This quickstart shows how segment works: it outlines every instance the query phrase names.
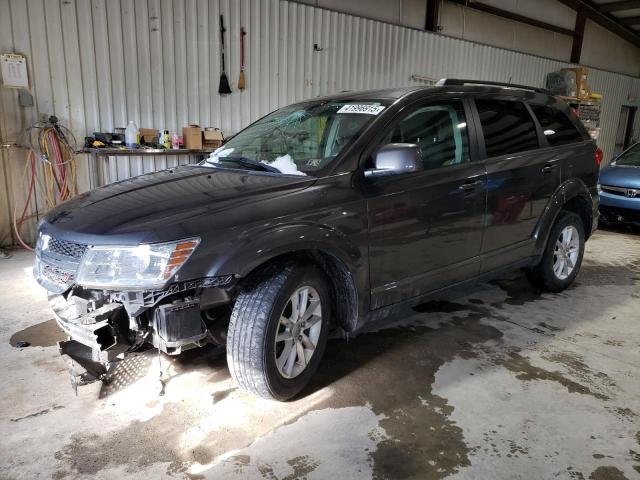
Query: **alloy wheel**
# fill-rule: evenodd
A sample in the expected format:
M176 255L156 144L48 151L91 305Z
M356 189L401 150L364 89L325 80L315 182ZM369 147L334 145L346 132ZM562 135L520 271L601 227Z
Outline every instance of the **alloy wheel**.
M554 248L553 265L553 269L554 273L559 280L564 280L570 276L574 270L579 255L580 243L580 238L576 227L572 225L567 225L561 232L557 240Z
M279 372L284 378L291 379L296 377L304 371L314 353L319 340L322 327L322 315L321 300L317 291L312 286L301 286L290 297L280 317L275 339L275 349L276 365Z

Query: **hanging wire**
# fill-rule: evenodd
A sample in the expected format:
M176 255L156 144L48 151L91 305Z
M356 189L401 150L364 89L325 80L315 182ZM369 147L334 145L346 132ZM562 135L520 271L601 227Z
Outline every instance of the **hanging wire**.
M75 137L69 129L59 124L57 117L51 116L48 121L35 123L26 129L27 140L30 150L23 174L23 184L28 180L27 198L19 218L17 210L17 203L14 198L14 211L13 226L18 241L25 249L34 250L23 239L20 233L25 221L34 217L39 221L40 214L38 209L37 194L38 189L45 191L45 203L48 210L77 194L77 167L75 153L77 142ZM35 213L27 214L31 205L35 200Z

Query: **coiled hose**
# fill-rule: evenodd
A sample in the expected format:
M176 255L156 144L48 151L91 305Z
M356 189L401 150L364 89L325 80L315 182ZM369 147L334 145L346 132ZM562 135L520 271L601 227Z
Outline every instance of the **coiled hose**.
M20 232L25 221L33 217L39 218L40 214L38 210L36 189L40 186L46 195L46 206L48 210L77 194L77 168L75 154L76 139L71 131L58 123L58 119L52 115L47 122L38 122L27 128L27 135L29 154L23 175L23 184L29 176L27 198L19 218L17 212L17 203L14 197L14 212L13 225L16 237L21 246L29 250L34 250L23 239ZM35 213L27 214L34 199L35 199Z

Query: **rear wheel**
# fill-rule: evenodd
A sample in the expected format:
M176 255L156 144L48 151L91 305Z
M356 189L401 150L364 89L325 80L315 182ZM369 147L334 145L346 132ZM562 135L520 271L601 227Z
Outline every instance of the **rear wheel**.
M328 289L323 272L311 265L297 265L291 263L272 265L258 275L240 294L236 300L230 320L227 344L227 356L229 368L232 376L239 386L252 393L268 399L285 400L291 398L305 387L317 369L326 345L329 324L330 308Z
M573 282L579 271L584 253L585 237L583 222L577 214L571 212L563 211L553 227L540 263L528 271L527 275L531 283L542 290L552 292L559 292L565 289Z

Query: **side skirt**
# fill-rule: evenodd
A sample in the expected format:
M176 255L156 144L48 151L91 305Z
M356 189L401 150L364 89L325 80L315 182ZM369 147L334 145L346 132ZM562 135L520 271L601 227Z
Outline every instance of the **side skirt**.
M399 314L406 313L406 310L420 304L436 298L445 296L446 292L468 285L485 282L492 280L512 271L523 268L530 267L536 264L539 260L539 256L531 256L508 265L479 275L454 284L425 293L397 303L369 311L368 313L360 318L355 331L349 332L349 336L355 336L361 333L376 329L399 319Z

